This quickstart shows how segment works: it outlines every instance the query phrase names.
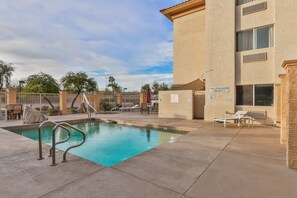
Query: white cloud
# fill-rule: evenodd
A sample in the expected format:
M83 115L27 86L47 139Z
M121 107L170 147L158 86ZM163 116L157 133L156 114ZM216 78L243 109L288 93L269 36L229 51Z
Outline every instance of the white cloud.
M135 85L141 81L144 82L155 79L166 81L173 78L171 74L139 75L129 75L130 72L142 67L153 66L167 66L172 60L172 24L158 11L181 1L176 0L167 2L156 0L141 1L135 0L123 0L119 1L113 0L106 1L100 0L91 0L81 1L77 0L51 1L27 0L2 0L0 10L0 24L1 28L0 37L0 60L12 62L17 69L14 78L23 78L40 71L51 74L58 79L70 71L85 71L92 75L97 71L104 75L112 75L127 87L132 89L136 89ZM105 78L97 76L99 83L103 82L98 78Z

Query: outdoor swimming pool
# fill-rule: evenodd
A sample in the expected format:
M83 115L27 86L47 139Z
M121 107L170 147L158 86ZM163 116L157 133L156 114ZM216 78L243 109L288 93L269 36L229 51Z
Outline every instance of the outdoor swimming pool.
M142 128L123 125L102 123L98 122L75 124L73 125L86 133L86 140L84 144L77 148L72 149L68 152L104 166L111 166L155 147L163 143L169 142L173 142L183 134L179 133L174 133L163 130ZM70 140L66 143L57 145L57 149L66 150L69 146L80 143L82 139L82 135L76 131L72 131ZM34 140L38 140L38 128L33 129L29 129L15 130L14 132L16 133ZM42 131L42 139L45 144L51 145L52 135L52 127L44 127ZM56 133L56 141L58 142L67 138L67 132L63 130L58 130Z

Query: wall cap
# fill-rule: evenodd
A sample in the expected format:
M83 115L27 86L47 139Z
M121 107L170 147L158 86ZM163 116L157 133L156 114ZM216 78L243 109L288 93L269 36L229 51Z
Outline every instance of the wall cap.
M287 67L292 66L297 66L297 59L293 60L285 60L282 65L282 67L286 69Z

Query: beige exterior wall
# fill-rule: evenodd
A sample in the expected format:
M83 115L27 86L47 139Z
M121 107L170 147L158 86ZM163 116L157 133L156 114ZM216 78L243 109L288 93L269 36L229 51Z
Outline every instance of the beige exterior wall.
M212 69L213 71L206 74L206 95L205 116L205 120L212 121L215 117L219 117L223 116L225 111L233 112L235 109L235 41L234 37L235 33L235 1L225 0L207 0L206 3L206 71ZM211 93L210 88L219 88L221 87L225 87L229 88L229 92L221 93Z
M205 9L179 18L174 19L174 65L173 74L174 78L173 83L176 84L185 84L201 78L202 73L204 72L205 58Z
M236 85L265 84L274 84L274 80L275 80L274 76L275 72L274 67L275 62L275 58L274 53L275 53L274 48L266 48L262 49L259 49L246 51L238 52L236 54ZM244 63L242 62L242 58L244 55L248 55L260 53L265 53L263 52L267 52L267 57L268 57L266 61L261 61L248 63Z
M269 47L271 48L258 49L239 52L236 52L236 85L243 85L266 84L275 84L275 47ZM236 7L236 32L274 24L275 22L275 0L254 0L253 2L247 3ZM262 112L267 111L267 119L257 119L257 123L272 125L276 123L276 111L274 106L270 107L271 106L236 106L236 110L257 111ZM262 11L257 12L243 16L242 13L242 8L250 6L263 2L267 2L267 9ZM262 61L247 63L242 63L243 56L248 55L257 54L260 53L267 53L267 61ZM273 103L276 104L276 98ZM276 97L276 90L275 92L275 99Z
M189 90L186 90L182 91L160 91L159 94L159 117L162 118L176 118L189 119L193 119L194 112L193 109L193 91Z
M280 79L278 78L278 74L284 73L284 69L281 67L282 63L286 60L291 60L297 58L297 41L296 37L297 33L296 17L297 1L295 0L284 0L286 1L275 0L275 24L276 22L275 29L275 58L276 56L275 69L276 74L275 77L277 83L280 83Z

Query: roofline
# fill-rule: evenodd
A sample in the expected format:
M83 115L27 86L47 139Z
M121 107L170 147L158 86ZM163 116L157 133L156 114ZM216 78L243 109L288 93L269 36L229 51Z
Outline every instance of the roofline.
M169 20L173 21L175 19L192 13L200 11L205 9L205 0L190 0L183 2L174 6L164 9L160 10L161 13L166 16Z

